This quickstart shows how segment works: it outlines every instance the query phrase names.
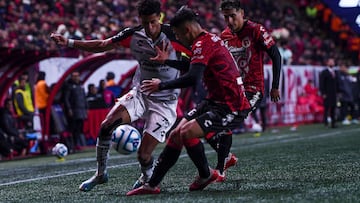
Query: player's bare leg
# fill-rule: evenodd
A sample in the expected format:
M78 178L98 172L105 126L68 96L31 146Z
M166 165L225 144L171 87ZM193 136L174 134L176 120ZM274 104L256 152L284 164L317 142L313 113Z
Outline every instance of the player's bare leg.
M150 180L150 178L153 172L154 166L154 161L152 155L152 153L157 145L159 144L159 141L157 140L152 136L146 132L145 132L142 139L142 142L138 151L138 159L140 167L141 173L141 174L139 178L135 183L132 188L135 189L143 185Z
M94 176L89 179L85 181L79 186L79 190L85 192L89 191L98 184L102 184L108 182L107 163L109 156L109 152L111 144L111 136L113 129L121 124L130 122L130 118L128 113L126 109L122 106L118 104L114 106L108 114L105 119L101 124L100 131L97 140L96 148L97 170Z

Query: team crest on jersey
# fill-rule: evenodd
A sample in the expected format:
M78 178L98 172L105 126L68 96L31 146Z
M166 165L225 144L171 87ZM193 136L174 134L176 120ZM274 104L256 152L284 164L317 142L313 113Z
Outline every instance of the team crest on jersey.
M129 93L128 93L125 98L127 100L129 100L133 99L133 94Z
M207 127L209 127L213 125L212 121L210 120L205 120L204 122L204 126Z
M197 41L195 44L195 47L200 47L202 43L201 41Z
M251 43L250 39L247 37L243 39L242 41L242 45L245 49L246 48L250 47Z

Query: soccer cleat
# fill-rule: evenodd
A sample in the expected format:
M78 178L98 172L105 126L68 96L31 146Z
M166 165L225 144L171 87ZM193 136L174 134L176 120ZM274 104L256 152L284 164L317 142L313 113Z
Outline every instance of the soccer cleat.
M224 171L224 172L229 168L236 165L238 161L238 159L234 154L230 153L229 154L227 158L225 158Z
M140 177L138 179L134 184L132 188L132 189L136 189L144 185L145 183L149 181L150 177L147 176L142 173Z
M192 191L202 190L208 185L213 182L217 180L218 176L218 174L216 170L209 169L211 174L208 178L202 178L198 176L194 182L190 185L189 190Z
M93 176L89 179L85 181L79 186L79 190L82 191L87 192L89 191L96 186L96 185L101 184L108 182L108 175L106 174L104 174L100 176L95 175Z
M221 174L219 170L216 170L218 174L218 176L216 180L216 182L224 182L226 178L225 173L224 171L222 174Z
M153 194L160 194L160 188L158 187L151 187L147 184L145 184L141 186L128 192L127 192L126 196L140 195Z

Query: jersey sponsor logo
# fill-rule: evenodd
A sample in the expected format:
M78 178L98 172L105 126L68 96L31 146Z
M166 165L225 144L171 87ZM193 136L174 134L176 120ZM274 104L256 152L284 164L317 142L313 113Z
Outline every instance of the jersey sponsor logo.
M200 47L199 47L195 48L195 50L193 52L194 55L198 55L202 53L202 48Z
M249 48L251 46L251 42L249 38L247 37L245 37L242 41L242 46L245 48Z
M210 127L212 125L212 121L210 120L205 120L204 123L205 128L206 127Z
M192 109L191 111L187 113L189 115L187 116L192 116L196 113L196 109Z
M145 45L146 43L147 45L147 41L145 40L139 40L135 43L137 43L137 46L141 47Z
M215 35L212 35L211 39L214 43L215 42L221 41L221 38Z
M231 53L235 53L236 54L237 53L241 53L245 51L245 48L243 47L237 47L229 46L228 49ZM241 54L237 54L239 55Z
M227 114L225 118L222 119L222 124L223 126L227 126L229 124L227 123L231 123L234 119L236 117L232 114Z
M237 82L238 85L242 85L243 83L242 77L238 77L236 78Z
M154 61L144 60L140 62L142 68L146 69L146 68L145 66L154 68L155 67L168 67L167 65L153 62ZM148 71L150 71L149 69ZM158 72L157 70L156 72Z

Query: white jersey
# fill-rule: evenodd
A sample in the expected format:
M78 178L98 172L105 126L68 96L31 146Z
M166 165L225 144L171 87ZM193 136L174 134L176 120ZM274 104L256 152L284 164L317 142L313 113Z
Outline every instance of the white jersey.
M145 30L141 29L133 34L130 44L130 48L132 52L132 54L139 63L140 64L133 78L133 85L137 88L139 88L141 81L156 78L160 79L162 81L166 81L173 80L179 77L180 72L176 69L166 65L156 63L150 60L151 57L155 57L157 55L155 47L156 46L162 47L164 44L168 44L168 48L170 52L169 59L172 60L178 60L175 51L166 35L162 31L158 39L154 41L146 35ZM155 92L150 95L154 97L159 100L176 100L180 92L180 89L169 89Z

